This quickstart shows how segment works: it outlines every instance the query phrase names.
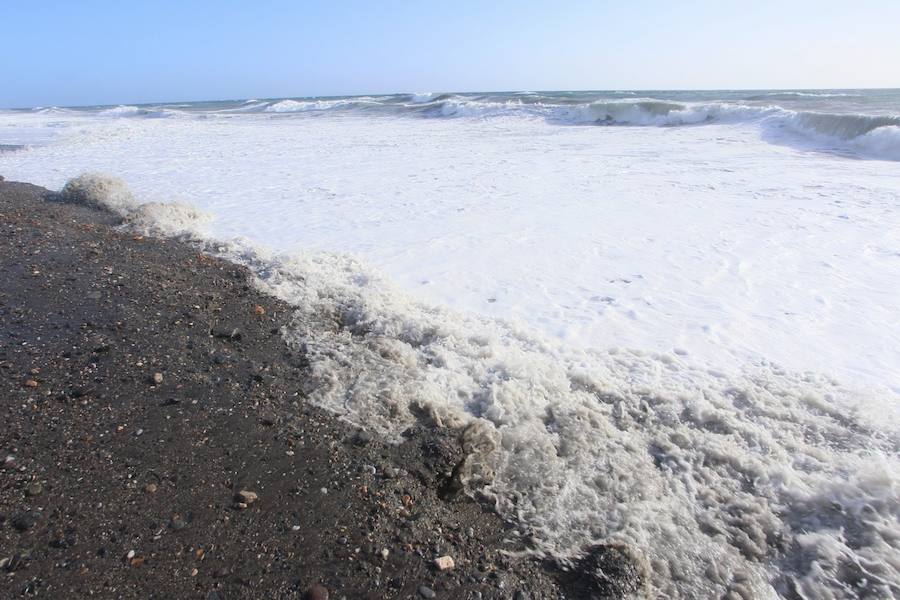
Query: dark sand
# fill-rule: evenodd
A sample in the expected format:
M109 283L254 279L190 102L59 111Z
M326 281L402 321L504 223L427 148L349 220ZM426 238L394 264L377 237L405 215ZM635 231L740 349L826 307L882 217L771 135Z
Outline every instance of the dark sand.
M202 254L181 242L137 237L115 228L116 218L88 208L59 203L49 191L25 184L0 181L0 452L0 599L33 595L48 598L316 598L310 587L324 585L331 598L491 598L563 598L608 597L582 576L531 559L506 557L508 528L491 509L455 492L448 475L463 456L454 432L423 426L410 431L402 445L390 446L351 428L305 401L303 391L305 359L285 345L278 330L289 317L290 307L253 289L246 269ZM257 493L259 499L244 509L235 506L234 495L243 489ZM446 554L455 559L455 569L438 572L433 559Z

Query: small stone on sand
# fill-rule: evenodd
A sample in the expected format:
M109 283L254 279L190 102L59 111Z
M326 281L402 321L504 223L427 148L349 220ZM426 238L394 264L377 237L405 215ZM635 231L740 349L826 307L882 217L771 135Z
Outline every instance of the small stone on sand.
M238 508L243 509L248 507L252 504L258 500L258 494L254 492L246 490L242 490L235 494L235 498L234 498Z
M329 594L328 589L321 585L317 584L307 590L304 596L304 600L329 600Z

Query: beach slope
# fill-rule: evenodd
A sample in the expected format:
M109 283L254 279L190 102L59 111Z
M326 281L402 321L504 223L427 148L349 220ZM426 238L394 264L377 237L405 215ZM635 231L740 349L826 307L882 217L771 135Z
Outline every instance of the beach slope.
M54 193L32 185L0 181L0 406L3 469L0 474L0 596L135 598L519 598L579 597L579 582L545 564L506 556L508 530L496 513L456 492L450 475L463 456L454 432L425 426L410 428L400 445L385 444L365 432L353 429L304 401L304 356L288 348L279 332L292 313L288 306L255 290L246 269L208 256L179 241L143 237L117 228L118 218L87 207L61 203ZM454 567L441 571L434 559L451 556Z

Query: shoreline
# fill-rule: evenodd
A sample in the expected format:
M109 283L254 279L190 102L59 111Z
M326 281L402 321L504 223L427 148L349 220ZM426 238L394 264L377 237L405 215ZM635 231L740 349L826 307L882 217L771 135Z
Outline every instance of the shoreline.
M145 237L114 229L121 219L91 208L50 201L55 194L37 186L0 181L0 272L5 283L0 293L0 367L6 439L0 481L0 586L13 594L224 599L265 597L354 598L553 598L618 597L579 573L508 553L524 550L502 519L491 509L453 490L452 471L465 455L452 430L421 426L410 428L399 445L386 444L304 400L304 356L284 343L279 329L291 319L292 307L253 288L248 269L205 255L183 242ZM441 571L434 559L451 556L455 567Z

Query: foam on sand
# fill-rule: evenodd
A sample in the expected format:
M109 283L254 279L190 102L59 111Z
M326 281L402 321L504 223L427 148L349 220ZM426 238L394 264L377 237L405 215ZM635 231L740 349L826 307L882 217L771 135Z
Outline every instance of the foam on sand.
M623 547L650 580L653 596L669 598L888 598L900 594L900 435L894 422L877 423L870 415L879 402L826 378L763 365L730 374L673 354L563 349L527 329L414 301L379 274L349 256L320 252L273 256L245 241L217 242L194 234L194 241L208 250L250 267L261 287L296 306L292 327L283 332L288 343L304 351L309 361L309 398L356 424L395 437L417 419L462 429L471 454L461 473L470 493L485 493L533 544L535 553L569 561L594 544ZM92 191L83 196L90 205L120 205L119 199L103 200L103 189L121 195L119 182L98 182L70 186ZM161 209L146 212L162 232L174 212Z
M187 204L176 202L150 202L138 203L124 181L119 178L95 173L85 173L68 181L60 192L61 198L65 201L88 206L120 216L129 227L142 233L166 236L183 236L196 237L201 235L201 226L210 220L211 216Z

